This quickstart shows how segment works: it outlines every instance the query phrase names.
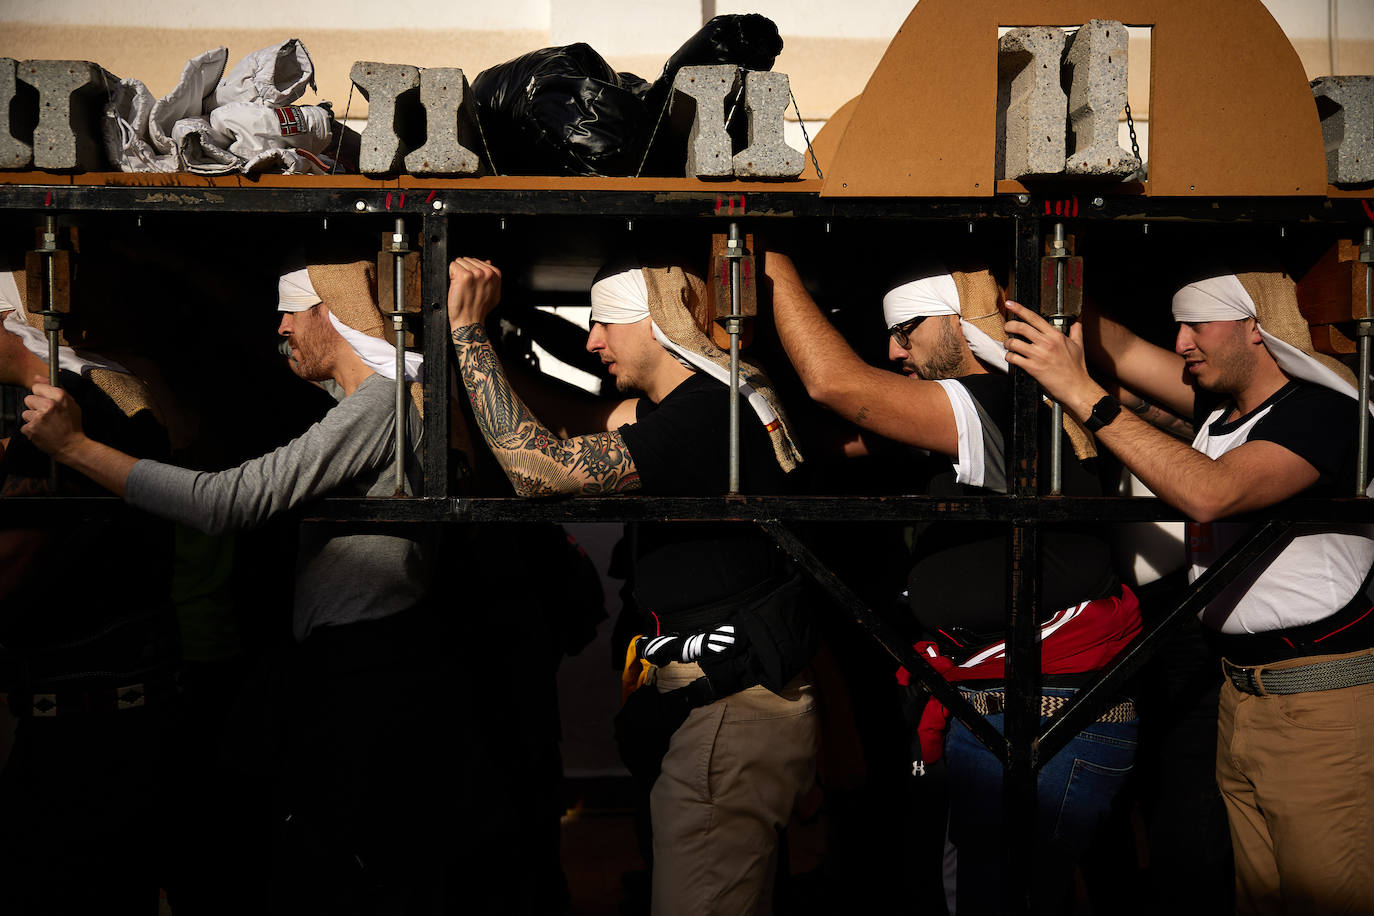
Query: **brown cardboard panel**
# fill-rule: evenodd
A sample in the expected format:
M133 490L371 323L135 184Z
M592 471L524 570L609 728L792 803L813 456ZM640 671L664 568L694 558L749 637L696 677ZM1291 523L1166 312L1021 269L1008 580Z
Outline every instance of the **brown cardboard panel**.
M1092 18L1115 19L1134 26L1153 26L1151 73L1150 195L1168 196L1322 195L1327 187L1320 127L1305 73L1296 52L1260 0L1057 0L923 0L907 18L863 92L828 171L823 196L985 196L993 193L998 26L1079 25Z
M837 109L817 134L812 143L812 149L823 175L829 169L846 128L862 96L856 96Z

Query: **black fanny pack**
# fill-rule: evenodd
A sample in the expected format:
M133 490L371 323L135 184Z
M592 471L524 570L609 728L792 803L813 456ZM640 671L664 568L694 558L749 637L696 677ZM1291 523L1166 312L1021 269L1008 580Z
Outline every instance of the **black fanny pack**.
M1210 646L1221 656L1236 665L1255 666L1308 656L1343 654L1374 647L1374 604L1367 591L1374 582L1374 570L1370 571L1361 587L1347 605L1327 617L1309 624L1253 634L1228 634L1208 630Z
M628 770L649 785L656 779L673 733L683 724L691 710L759 684L776 693L785 688L809 663L816 647L816 634L800 573L781 581L771 580L766 589L754 588L738 598L728 614L712 616L733 624L736 639L731 649L698 659L704 676L679 689L660 693L652 684L632 692L614 721L615 737Z

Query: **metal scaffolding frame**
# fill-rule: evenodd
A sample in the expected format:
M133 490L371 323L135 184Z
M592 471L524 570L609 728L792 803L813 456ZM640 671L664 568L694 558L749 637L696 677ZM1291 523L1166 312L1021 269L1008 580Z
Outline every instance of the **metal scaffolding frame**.
M493 521L607 522L646 519L705 519L755 522L813 577L822 589L896 660L913 672L1005 763L1004 824L1016 841L1005 847L1008 887L1029 887L1037 769L1112 703L1124 682L1140 669L1176 624L1195 613L1298 521L1368 522L1374 515L1365 499L1292 500L1259 514L1257 530L1189 588L1181 600L1043 727L1039 726L1038 569L1042 527L1075 520L1134 522L1182 519L1181 513L1155 499L1048 497L1036 444L1041 392L1032 377L1013 369L1012 483L1009 494L955 499L910 496L860 497L579 498L557 502L460 498L449 492L449 412L425 410L424 497L412 499L328 499L306 512L306 523L333 525L423 525ZM442 185L434 189L369 186L353 187L146 186L82 184L0 184L0 209L38 221L49 215L75 222L86 212L161 213L209 220L220 214L286 214L394 225L402 218L421 251L426 403L446 404L451 355L445 301L450 244L464 218L558 216L630 222L705 221L722 232L732 220L747 228L781 220L808 222L821 232L848 221L952 221L995 224L1011 229L1015 286L1021 303L1038 310L1043 239L1066 219L1088 234L1094 224L1203 222L1225 228L1244 225L1303 226L1359 238L1374 216L1358 198L1173 198L1006 193L987 198L837 199L765 184L722 213L722 195L703 182L701 191L663 190L601 190L572 181L543 191ZM1001 736L798 538L788 523L815 521L927 521L933 519L995 521L1010 527L1006 735ZM126 509L114 498L0 499L0 527L65 523ZM1021 912L1024 901L1010 901L1009 912Z

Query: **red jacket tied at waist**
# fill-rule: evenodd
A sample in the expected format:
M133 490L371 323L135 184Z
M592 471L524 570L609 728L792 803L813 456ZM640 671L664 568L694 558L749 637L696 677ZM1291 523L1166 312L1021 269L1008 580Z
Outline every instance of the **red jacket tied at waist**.
M1057 612L1041 626L1041 671L1050 675L1092 672L1104 667L1142 631L1139 604L1133 592L1123 584L1120 596L1085 602ZM951 683L968 680L1000 680L1005 678L1005 641L982 648L961 665L940 654L935 642L921 641L912 647ZM924 762L933 762L941 757L951 712L933 696L926 705L918 728ZM905 668L898 668L897 681L904 686L911 684L912 676Z

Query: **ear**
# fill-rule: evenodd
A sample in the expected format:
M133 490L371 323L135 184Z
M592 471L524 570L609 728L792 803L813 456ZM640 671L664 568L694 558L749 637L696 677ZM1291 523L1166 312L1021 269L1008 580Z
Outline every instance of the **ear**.
M1263 345L1263 339L1258 324L1258 320L1254 318L1248 318L1249 342L1253 345Z

